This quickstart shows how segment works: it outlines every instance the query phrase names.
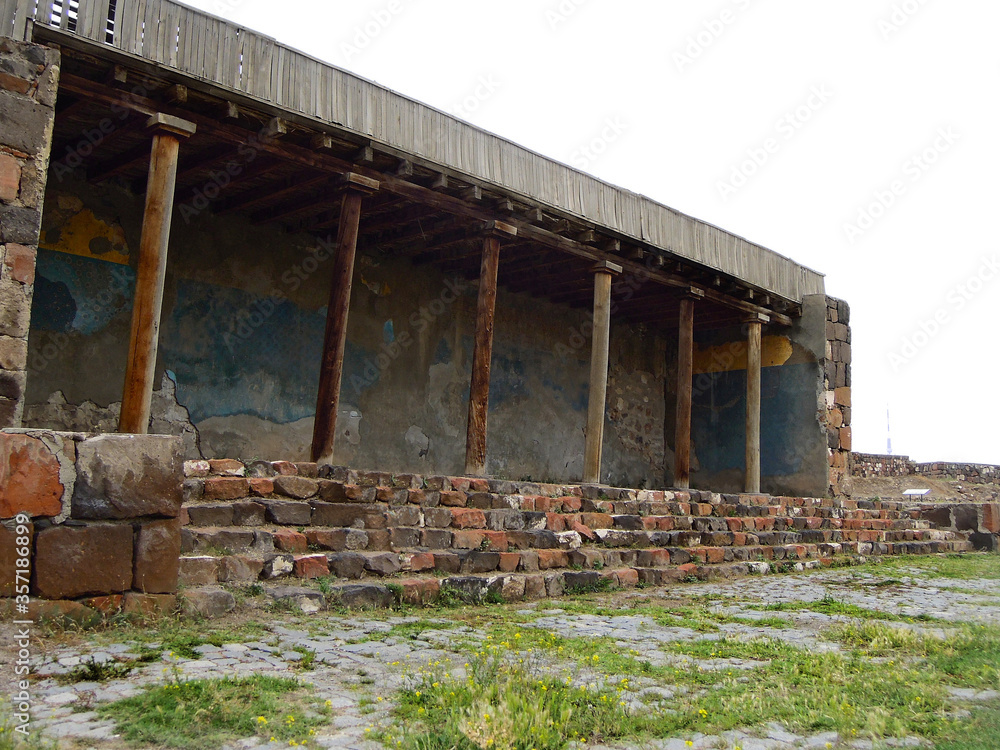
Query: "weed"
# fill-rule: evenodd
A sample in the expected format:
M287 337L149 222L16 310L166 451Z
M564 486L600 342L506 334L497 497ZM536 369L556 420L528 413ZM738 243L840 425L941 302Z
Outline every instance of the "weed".
M98 713L115 721L122 736L132 743L154 743L156 747L195 750L214 748L238 738L253 736L272 738L285 744L301 744L314 734L315 728L326 722L329 709L308 699L298 681L270 676L256 675L251 677L195 680L170 683L149 689L140 694L97 708Z

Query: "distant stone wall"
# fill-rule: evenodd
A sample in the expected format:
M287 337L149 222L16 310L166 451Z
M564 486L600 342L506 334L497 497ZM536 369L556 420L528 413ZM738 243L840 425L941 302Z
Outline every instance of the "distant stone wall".
M859 453L852 453L851 457L852 475L860 477L895 477L917 475L927 477L951 478L970 483L985 484L1000 484L1000 465L938 462L916 463L907 456Z
M20 427L22 417L27 365L27 342L43 199L51 144L60 57L57 51L36 45L0 38L0 137L0 427Z
M852 455L852 475L860 477L892 477L907 476L913 473L913 464L907 456L859 453L855 451Z
M944 505L925 505L920 508L920 517L928 521L940 529L947 529L967 533L970 541L977 550L997 552L1000 547L1000 504L994 503L979 504L965 503Z
M179 566L183 469L180 438L154 435L94 435L37 430L0 430L0 596L15 597L14 604L29 603L29 616L66 616L83 623L99 619L101 613L148 614L174 610Z

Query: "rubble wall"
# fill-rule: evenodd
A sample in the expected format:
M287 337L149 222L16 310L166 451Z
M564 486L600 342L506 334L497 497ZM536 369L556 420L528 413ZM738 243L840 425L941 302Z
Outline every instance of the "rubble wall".
M23 411L27 364L27 347L30 313L35 282L35 261L53 126L60 57L58 52L41 46L0 38L0 137L0 427L20 427Z

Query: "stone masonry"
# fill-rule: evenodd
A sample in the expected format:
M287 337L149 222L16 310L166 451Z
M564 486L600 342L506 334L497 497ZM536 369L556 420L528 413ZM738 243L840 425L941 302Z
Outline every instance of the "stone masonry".
M828 452L830 463L830 493L834 496L850 493L850 461L852 445L851 420L851 344L850 309L845 301L827 297L826 349L824 378L826 395L828 441Z
M147 613L172 611L175 606L181 541L182 465L180 438L154 435L93 435L36 430L0 430L0 596L27 595L19 586L30 579L30 613L35 616L62 615L84 623L99 619L99 613ZM31 567L26 570L22 560L27 548Z
M52 135L60 58L57 50L0 37L0 427L19 427L21 423L27 364L27 343L41 215Z

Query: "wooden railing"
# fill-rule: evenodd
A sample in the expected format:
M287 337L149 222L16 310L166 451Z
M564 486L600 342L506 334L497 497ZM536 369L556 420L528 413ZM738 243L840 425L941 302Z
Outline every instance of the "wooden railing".
M745 280L759 288L797 302L805 295L824 293L823 276L762 247L637 194L616 187L470 125L451 116L276 42L271 38L170 0L0 0L0 34L27 39L31 24L57 29L230 89L257 100L328 123L515 194L588 220L608 229Z

